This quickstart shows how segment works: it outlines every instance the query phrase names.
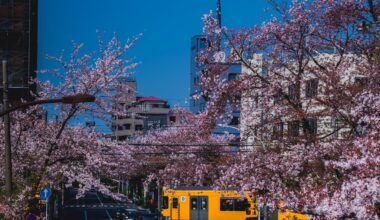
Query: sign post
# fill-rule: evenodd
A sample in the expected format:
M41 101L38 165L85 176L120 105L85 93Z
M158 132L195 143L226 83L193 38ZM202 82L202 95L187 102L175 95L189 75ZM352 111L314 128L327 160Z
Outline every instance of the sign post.
M40 192L40 200L41 202L45 202L46 204L46 214L45 219L48 220L48 206L49 204L48 203L50 195L51 197L52 191L50 187L44 187Z

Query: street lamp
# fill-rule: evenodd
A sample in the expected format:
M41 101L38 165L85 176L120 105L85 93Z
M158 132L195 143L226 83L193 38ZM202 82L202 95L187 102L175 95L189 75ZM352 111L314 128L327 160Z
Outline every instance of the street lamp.
M39 100L23 103L8 109L8 78L6 66L7 62L6 60L2 60L3 68L3 110L0 114L0 117L4 117L4 130L5 136L4 140L5 150L5 181L6 191L8 195L11 195L12 187L12 169L11 152L10 129L10 122L9 113L19 109L29 107L34 105L54 103L71 104L75 104L87 102L95 102L95 96L87 94L77 94L61 97L63 98L51 99Z
M75 95L65 96L61 97L63 98L38 100L24 103L21 104L2 111L1 113L0 111L0 117L4 116L4 115L19 109L29 107L34 105L47 104L56 103L71 104L75 104L89 102L94 102L95 100L95 96L87 94L73 94Z

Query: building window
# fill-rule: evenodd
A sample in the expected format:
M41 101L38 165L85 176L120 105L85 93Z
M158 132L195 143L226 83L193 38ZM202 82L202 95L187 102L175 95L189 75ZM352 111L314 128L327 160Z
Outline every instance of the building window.
M299 136L299 121L291 121L289 122L288 123L288 135L290 139L295 138Z
M228 81L237 79L238 78L238 74L236 73L229 73L228 76Z
M147 125L149 129L160 128L161 126L161 121L159 120L149 120L148 122L147 120Z
M281 103L282 99L283 101L283 96L279 90L277 93L276 91L276 95L275 93L273 97L274 103L274 104L278 104Z
M131 128L131 124L125 124L123 125L124 129L125 130L130 130Z
M285 123L281 122L276 124L275 124L273 128L273 139L276 140L281 140L283 138L284 124Z
M304 120L303 121L303 130L306 135L310 135L313 136L317 135L317 119L315 118L309 118Z
M123 126L119 125L117 126L117 130L123 130Z
M230 122L229 125L239 125L239 117L237 116L233 116L233 117Z
M297 84L293 84L288 87L288 95L290 100L294 102L298 102L300 98L300 87L299 83L295 83Z
M176 116L170 116L169 119L170 122L175 123L176 121Z
M143 129L143 125L135 125L135 130L138 131L142 131Z
M369 82L369 78L367 77L355 77L355 84L361 87L368 86Z
M118 135L117 140L121 141L125 141L127 138L127 136L119 136Z
M311 98L315 97L318 93L318 79L310 79L312 80L307 80L306 83L306 89L305 94L306 98L310 99Z
M199 50L203 50L204 49L207 47L207 39L206 38L203 38L199 39Z
M332 117L331 120L331 128L332 128L334 133L333 136L333 137L338 138L339 136L339 131L343 126L344 128L344 120L343 122L342 118L338 117Z

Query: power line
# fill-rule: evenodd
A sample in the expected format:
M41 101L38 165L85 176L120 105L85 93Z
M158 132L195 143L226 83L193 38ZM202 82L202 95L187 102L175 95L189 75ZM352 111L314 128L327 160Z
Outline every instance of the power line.
M219 154L219 153L224 154L228 154L245 153L250 153L253 151L247 150L241 150L239 151L191 151L173 152L151 152L135 153L132 155L169 155L176 154L174 155L189 154L202 154L202 155L214 153Z
M237 142L232 142L230 143L222 143L208 144L204 144L198 143L200 144L194 143L195 144L181 143L174 143L170 144L160 143L127 143L128 145L135 146L151 146L155 147L156 146L161 147L159 146L178 147L182 147L180 146L189 147L193 147L191 146L200 147L208 147L206 146L215 147L225 147L229 146L232 147L236 146L245 147L255 147L260 146L262 145L246 144L241 144Z

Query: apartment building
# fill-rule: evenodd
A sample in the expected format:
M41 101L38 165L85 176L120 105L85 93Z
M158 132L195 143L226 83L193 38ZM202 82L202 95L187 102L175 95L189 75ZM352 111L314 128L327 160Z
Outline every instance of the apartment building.
M285 78L290 77L291 73L287 70L283 69L276 70L277 74L280 72L284 79L283 81L277 79L281 92L267 96L268 91L265 87L261 90L257 89L251 91L247 91L242 95L241 106L241 142L249 148L276 143L289 143L301 137L306 137L310 140L324 139L327 140L346 138L352 134L352 129L344 122L339 114L331 110L329 106L320 102L328 97L328 88L341 85L345 88L367 85L369 79L359 74L355 62L350 63L350 58L357 60L360 56L348 53L345 66L347 67L336 80L336 85L326 85L326 79L317 78L315 74L308 73L304 73L301 79L293 81ZM266 72L263 66L263 55L259 54L255 54L251 61L254 71L269 81L274 74L270 72ZM302 117L294 118L295 116L284 114L289 101L297 103L299 110L305 113ZM321 60L331 60L338 59L334 53L323 53L314 58ZM349 113L351 110L350 106L346 106L339 111ZM244 74L252 74L252 70L246 67L244 67ZM311 61L310 68L314 65Z
M112 121L112 137L118 140L125 140L131 138L136 135L140 135L154 129L159 129L167 126L170 116L170 107L166 101L153 96L142 97L136 96L136 80L128 78L123 81L122 84L127 87L128 94L125 94L121 100L119 96L117 103L113 104L123 111L123 115L113 116Z

